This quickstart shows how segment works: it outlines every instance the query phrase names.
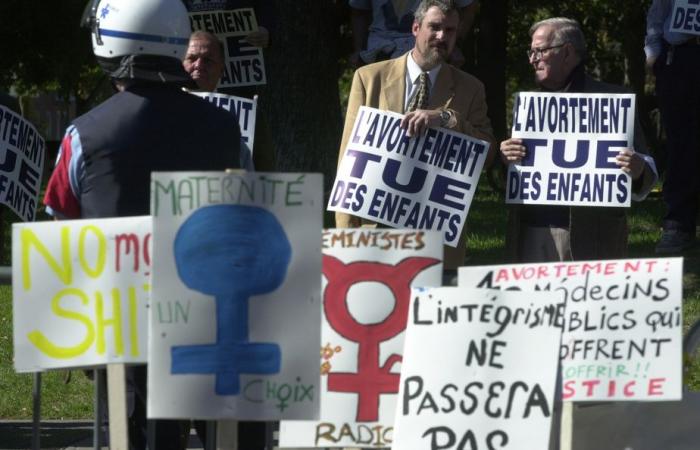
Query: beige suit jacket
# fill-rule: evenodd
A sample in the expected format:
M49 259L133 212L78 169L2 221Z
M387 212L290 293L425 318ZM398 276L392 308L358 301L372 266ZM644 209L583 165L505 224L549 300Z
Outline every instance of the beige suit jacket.
M474 77L448 64L444 63L430 92L428 109L450 109L456 120L453 130L491 142L490 154L494 152L492 129L488 118L483 84ZM338 161L342 158L360 106L367 106L399 113L403 113L406 84L405 75L408 53L401 57L365 66L355 72L349 97L345 123ZM453 269L463 264L466 253L466 239L463 231L457 248L445 246L445 269ZM376 226L376 223L345 213L336 213L336 226L340 228L367 226Z

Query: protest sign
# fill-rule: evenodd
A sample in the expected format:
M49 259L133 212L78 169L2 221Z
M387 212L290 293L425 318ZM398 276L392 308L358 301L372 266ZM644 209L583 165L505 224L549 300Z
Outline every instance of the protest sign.
M674 32L685 33L697 35L700 35L700 0L674 0L672 14L670 24L670 30Z
M225 88L266 84L266 74L262 49L249 44L245 39L248 34L258 30L258 24L253 8L208 10L211 6L205 3L201 4L192 3L189 16L192 31L204 30L213 34L224 44L224 70L218 88Z
M359 110L350 139L338 169L327 210L344 212L396 228L425 229L443 232L445 244L456 247L459 240L488 150L489 143L443 128L431 128L419 136L407 137L405 129L399 128L402 115L363 106Z
M0 142L4 151L0 153L2 160L0 164L0 203L9 207L24 221L34 221L38 195L41 187L41 179L43 171L45 148L45 141L32 124L10 109L0 105Z
M522 139L526 150L526 155L519 164L509 164L507 178L506 203L621 207L631 205L631 177L616 166L615 157L623 148L633 148L635 105L635 97L631 94L572 94L521 92L515 95L512 137Z
M563 378L563 399L574 401L631 400L677 400L681 398L682 380L681 356L682 346L682 258L664 258L558 263L526 264L459 268L459 285L506 290L549 291L558 293L566 302L566 318L560 353Z
M150 314L148 415L155 418L248 419L256 420L313 419L318 418L318 349L320 345L321 280L322 178L319 174L220 172L153 173L151 192L154 258L152 311L161 308L184 312L165 318Z
M408 313L411 286L437 286L441 285L442 237L438 232L382 229L334 229L324 231L322 240L324 285L321 361L321 416L319 421L283 421L280 426L280 447L391 447L393 425L405 326Z
M69 221L14 224L12 229L13 309L14 360L17 372L34 372L46 369L84 367L115 363L145 363L147 358L147 312L150 289L151 253L150 249L151 229L151 217L132 217L126 218L73 220ZM155 312L162 315L173 313L162 309Z
M456 287L413 289L409 315L396 416L393 448L404 450L443 449L547 449L552 415L564 305L556 294L544 292L514 292Z
M253 99L239 97L216 93L204 92L190 92L225 110L237 117L242 138L252 153L254 146L254 139L256 122L257 96Z

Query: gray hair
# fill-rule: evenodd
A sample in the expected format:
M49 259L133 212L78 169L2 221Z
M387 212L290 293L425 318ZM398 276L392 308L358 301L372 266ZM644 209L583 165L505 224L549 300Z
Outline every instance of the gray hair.
M561 17L550 18L537 22L530 27L529 34L531 37L541 26L550 26L553 30L553 40L550 45L562 45L566 43L570 43L578 55L582 60L586 58L587 52L585 39L579 22L573 19Z
M452 11L457 11L457 6L454 0L422 0L418 6L414 14L415 21L419 24L421 24L428 10L432 7L437 7L442 13L446 15Z
M222 41L214 34L203 30L198 30L193 32L190 36L190 41L197 40L206 40L217 45L215 45L218 49L221 62L225 62L225 54L224 45Z

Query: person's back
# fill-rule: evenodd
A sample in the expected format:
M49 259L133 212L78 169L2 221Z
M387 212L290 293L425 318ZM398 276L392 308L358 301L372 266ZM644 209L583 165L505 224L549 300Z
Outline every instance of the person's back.
M113 217L149 214L151 173L155 171L220 171L241 166L240 133L236 119L226 112L182 90L193 83L181 63L188 42L190 27L187 11L180 0L93 0L85 18L92 31L93 50L98 62L120 92L74 121L64 136L57 163L48 185L44 199L48 212L59 218L82 218ZM126 367L130 449L145 450L147 438L146 425L147 372L145 364ZM182 448L186 431L178 421L153 420L155 443L150 450L175 450Z
M238 153L240 134L235 118L209 103L172 86L145 83L135 85L117 94L86 114L76 119L74 123L80 135L86 169L81 199L82 217L118 216L148 214L149 202L150 173L154 171L209 171L240 167Z

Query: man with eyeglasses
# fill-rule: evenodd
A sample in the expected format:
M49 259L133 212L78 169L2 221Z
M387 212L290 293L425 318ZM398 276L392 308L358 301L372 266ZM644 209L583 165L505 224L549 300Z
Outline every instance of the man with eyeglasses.
M511 257L517 262L540 262L609 259L623 258L627 252L627 235L626 212L624 208L600 207L577 207L546 205L513 206L509 215L507 243ZM586 74L584 68L586 45L580 25L574 20L563 18L551 18L536 23L530 28L531 44L526 53L534 70L536 83L542 91L576 93L625 93L624 88L595 80ZM632 176L633 199L642 201L658 178L653 159L645 154L646 146L641 127L636 119L633 148L622 149L616 157L617 166ZM518 163L527 153L521 139L511 138L500 143L501 159L507 164Z

